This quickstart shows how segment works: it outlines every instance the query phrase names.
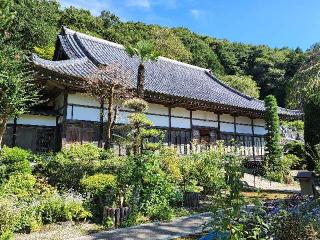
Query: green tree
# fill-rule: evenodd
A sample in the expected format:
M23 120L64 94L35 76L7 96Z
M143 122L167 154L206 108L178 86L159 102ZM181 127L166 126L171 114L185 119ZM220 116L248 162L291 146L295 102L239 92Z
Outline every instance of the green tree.
M17 117L24 113L28 111L30 107L37 103L39 99L39 87L35 82L33 74L28 69L23 59L23 54L14 47L8 45L0 48L0 147L1 145L3 136L5 132L7 123L10 117Z
M311 152L315 151L315 146L320 143L320 126L319 122L320 100L320 79L319 75L320 69L320 44L314 44L306 53L305 58L303 63L297 72L291 80L288 89L289 96L287 104L292 107L303 109L304 113L304 119L305 123L304 134L306 146L306 150ZM309 169L314 169L315 164L312 158L307 153L307 161Z
M59 22L59 26L63 25L75 30L92 35L96 36L97 37L102 37L104 32L104 25L106 24L105 19L104 19L100 17L96 17L91 14L89 10L74 8L76 7L70 7L68 8L67 8L62 12L61 17ZM105 15L106 13L105 12L104 17L106 17Z
M159 147L161 144L153 144L148 142L148 138L159 136L161 135L161 131L156 129L151 129L154 125L152 121L148 119L144 113L148 108L148 104L143 99L137 98L127 100L124 104L124 106L134 110L134 112L130 114L128 118L129 122L126 127L130 129L126 137L127 144L129 148L133 149L134 154L142 153L143 150L147 150L155 147Z
M146 41L140 41L136 44L134 46L130 46L130 45L126 47L126 51L131 57L135 56L138 57L139 61L138 71L137 82L137 94L138 98L144 98L144 90L145 72L145 68L144 64L148 61L155 61L159 58L159 53L155 50L153 42L148 41L144 40Z
M103 10L105 11L102 11L99 17L100 18L103 20L103 25L105 29L111 28L110 27L120 23L120 18L114 14L109 11Z
M17 13L8 31L11 35L10 39L11 43L23 50L33 50L34 46L44 47L49 45L53 46L55 42L58 29L58 22L60 18L60 6L57 1L37 0L15 0L12 10Z
M162 56L172 59L184 62L190 62L192 55L190 51L188 51L179 38L174 34L172 30L166 28L154 27L153 27L151 31L152 37L155 47L155 48L161 55Z
M266 107L265 119L267 132L266 137L266 163L267 167L272 168L272 170L277 171L278 166L281 161L282 155L282 149L280 143L281 138L280 133L280 124L278 112L278 107L276 98L272 95L268 95L265 99L265 109Z
M231 87L239 91L255 98L259 98L260 94L259 87L258 87L256 82L253 80L251 76L230 75L229 75L225 75L227 76L220 76L221 79Z
M12 10L13 4L13 0L0 0L0 37L4 37L6 35L7 31L11 25L15 16L15 12Z
M185 28L176 28L178 29L174 29L174 31L181 40L185 46L192 54L192 58L190 62L190 63L200 67L210 69L216 74L222 74L224 73L224 69L220 62L218 57L212 50L209 45L204 39L207 39L204 37L202 37L193 33L189 30Z
M100 119L99 140L98 145L102 148L102 142L104 134L104 114L105 104L107 104L107 113L106 132L104 146L105 149L111 149L113 131L115 122L118 114L118 109L120 105L124 100L130 96L130 92L126 89L126 84L129 80L130 76L127 72L123 71L122 68L117 65L109 65L107 66L102 66L87 79L84 83L84 87L86 90L86 92L98 101L100 105Z

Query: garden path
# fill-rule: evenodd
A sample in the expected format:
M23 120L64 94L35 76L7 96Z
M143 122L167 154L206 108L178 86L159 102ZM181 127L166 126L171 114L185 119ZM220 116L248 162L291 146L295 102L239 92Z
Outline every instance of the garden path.
M276 182L271 181L259 176L253 176L255 175L245 173L243 180L245 182L246 182L249 187L257 188L257 189L273 191L286 192L298 193L300 192L300 188L299 184L295 182L292 184L284 184Z
M106 231L86 236L76 238L72 238L72 240L101 240L105 239L120 240L129 240L156 239L160 240L165 239L173 239L193 234L202 232L203 224L207 222L210 219L211 215L210 213L204 213L185 217L177 218L171 222L161 223L154 223L144 224L137 226L109 231Z

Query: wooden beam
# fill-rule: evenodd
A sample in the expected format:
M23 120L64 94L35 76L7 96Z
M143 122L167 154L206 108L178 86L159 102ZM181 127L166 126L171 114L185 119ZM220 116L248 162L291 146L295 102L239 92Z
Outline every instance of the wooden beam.
M190 116L189 114L190 122L190 134L191 142L192 144L193 136L193 111L191 110L189 110Z
M254 120L255 119L251 118L252 135L252 145L253 157L254 161L256 159L255 154L255 139L254 124Z
M15 115L14 120L13 128L12 137L12 147L15 147L16 145L17 128L17 118Z
M221 140L221 123L220 118L221 114L219 113L217 113L218 126L217 139L220 140Z
M172 107L170 106L168 106L168 112L169 120L168 135L168 145L171 146L172 139L171 138L171 133L172 125L171 121L172 115Z
M233 115L234 119L234 139L236 142L237 138L236 140L237 133L236 120L236 115Z

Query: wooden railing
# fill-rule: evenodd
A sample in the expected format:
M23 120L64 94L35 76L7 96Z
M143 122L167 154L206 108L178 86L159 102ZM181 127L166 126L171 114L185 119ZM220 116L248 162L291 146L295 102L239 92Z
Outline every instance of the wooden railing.
M167 144L164 145L174 150L180 155L188 155L194 153L200 153L204 151L213 150L217 150L218 147L217 144L184 144L172 145L168 146ZM256 147L248 146L250 147L236 146L223 146L224 150L226 153L235 151L239 154L246 157L246 158L259 161L263 159L265 152L263 147ZM119 145L115 144L113 149L116 155L123 156L128 154L128 149L124 146Z

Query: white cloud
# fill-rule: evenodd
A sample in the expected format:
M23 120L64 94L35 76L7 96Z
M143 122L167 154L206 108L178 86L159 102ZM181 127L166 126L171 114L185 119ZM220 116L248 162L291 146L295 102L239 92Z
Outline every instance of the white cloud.
M191 16L195 18L196 19L197 19L204 13L200 10L196 9L191 9L190 12Z
M126 5L126 6L131 7L137 7L146 8L146 9L150 8L151 4L149 0L127 0Z

